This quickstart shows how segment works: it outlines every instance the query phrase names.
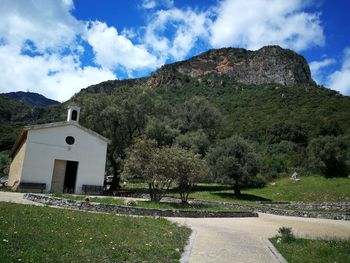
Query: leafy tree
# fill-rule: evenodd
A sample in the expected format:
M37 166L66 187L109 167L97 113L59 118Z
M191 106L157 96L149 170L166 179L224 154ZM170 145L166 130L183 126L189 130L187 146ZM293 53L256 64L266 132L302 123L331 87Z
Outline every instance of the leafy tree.
M207 160L212 172L218 181L232 185L236 196L239 197L241 193L241 189L254 181L259 169L259 164L257 155L251 144L241 137L233 136L233 137L220 141L217 145L209 149L207 156Z
M156 140L158 144L159 145L163 146L167 145L171 145L174 143L173 142L180 132L176 129L171 127L170 122L170 121L166 119L164 120L157 119L155 118L151 118L148 122L146 126L145 133L146 134L148 138Z
M210 137L214 137L223 123L223 117L221 113L214 107L208 102L208 100L202 97L194 97L182 104L177 110L177 124L182 133L185 133L189 131L195 131L201 129L207 133Z
M202 131L204 130L196 130L198 131L189 132L179 135L176 139L176 143L182 147L188 150L190 150L201 155L203 157L204 157L207 151L210 144L209 138L208 138L207 134Z
M310 143L307 150L308 154L309 167L319 172L328 177L339 176L346 176L349 170L349 166L347 163L349 156L350 142L348 137L342 136L335 137L333 136L324 136L313 139Z
M303 126L299 124L294 123L280 122L282 123L277 123L271 127L267 129L267 134L268 142L271 144L275 143L279 143L282 141L289 141L302 145L306 146L308 142L308 129Z
M172 147L172 157L175 164L174 171L174 175L180 195L180 197L183 203L187 203L188 197L193 188L194 184L197 182L202 181L207 178L209 173L209 169L205 161L201 159L199 155L176 146Z
M339 136L344 134L344 132L340 125L339 126L339 122L333 119L323 119L320 124L318 130L318 135L321 136Z
M207 169L205 163L196 155L177 146L165 146L158 148L155 140L145 139L137 139L134 145L130 150L126 159L123 172L123 177L130 179L140 178L144 180L148 183L150 197L152 201L160 201L163 196L165 195L172 183L177 182L180 191L180 195L183 202L187 201L188 195L194 183L202 177L207 175Z
M282 142L267 145L266 150L262 154L262 169L263 173L271 176L276 177L280 173L284 172L288 172L289 168L294 168L292 169L303 167L305 164L305 147L299 145L293 142L289 141L280 141Z
M126 159L122 176L129 179L141 178L147 182L149 189L150 199L153 201L160 201L167 191L175 179L173 173L168 171L174 169L174 163L172 162L172 158L169 147L157 148L157 144L155 140L143 139L138 139L130 150Z
M8 175L10 164L11 161L9 157L9 151L3 151L1 152L0 153L0 178L6 175Z
M94 95L85 97L80 103L84 108L82 119L88 127L110 139L107 156L109 162L113 168L114 177L112 185L115 189L119 185L122 162L126 155L126 150L132 143L135 138L143 134L147 119L148 114L152 113L153 106L151 97L147 90L139 87L124 89L119 89L110 96L104 95Z

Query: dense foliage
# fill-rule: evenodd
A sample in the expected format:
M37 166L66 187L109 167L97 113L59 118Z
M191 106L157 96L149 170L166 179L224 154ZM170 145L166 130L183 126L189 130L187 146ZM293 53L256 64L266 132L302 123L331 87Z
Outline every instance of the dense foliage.
M169 147L176 146L200 155L205 160L208 151L220 140L229 138L235 135L250 141L254 145L255 153L260 161L260 172L258 176L261 182L267 181L283 173L318 171L328 176L342 176L349 172L350 158L348 144L344 144L342 139L349 135L350 127L350 98L328 89L312 85L284 86L275 84L255 85L246 85L234 82L227 77L209 75L196 78L169 71L169 76L156 88L145 79L129 81L108 81L83 90L66 103L45 109L39 108L33 110L22 104L18 105L7 99L0 98L1 135L0 150L9 150L23 124L57 121L66 119L64 107L68 104L76 104L82 107L81 123L110 139L107 171L115 177L114 184L117 188L128 150L138 138L145 136L156 141L158 147ZM322 147L339 149L342 151L334 150L320 151ZM334 138L333 142L324 142L325 138ZM216 176L215 180L224 181Z
M202 180L207 176L208 172L206 163L193 153L181 148L177 146L164 146L158 147L156 141L147 139L138 139L128 153L124 166L123 177L129 179L140 179L148 183L150 197L152 201L160 201L172 184L176 183L178 187L181 199L185 203L187 202L188 196L195 182Z
M349 159L349 155L350 143L349 137L345 136L326 136L313 139L310 143L308 147L309 166L324 175L328 177L337 176L347 176L349 171L349 164L347 163Z
M207 158L208 163L213 173L217 180L223 183L230 184L232 185L236 196L239 197L241 193L241 189L251 183L255 178L259 170L259 160L252 146L244 139L236 136L221 141L216 145L210 149Z

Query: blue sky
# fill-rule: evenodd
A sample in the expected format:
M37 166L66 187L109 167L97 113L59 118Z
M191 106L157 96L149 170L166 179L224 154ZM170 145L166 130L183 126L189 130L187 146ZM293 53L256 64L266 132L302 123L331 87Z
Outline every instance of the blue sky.
M232 47L239 47L256 50L265 45L275 44L295 51L303 55L309 62L313 77L319 84L337 90L343 94L350 95L350 24L348 16L350 9L350 1L344 0L287 0L187 0L131 0L125 1L105 0L0 0L0 92L27 90L40 93L50 98L65 101L81 89L104 80L147 76L164 64L189 58L211 48Z

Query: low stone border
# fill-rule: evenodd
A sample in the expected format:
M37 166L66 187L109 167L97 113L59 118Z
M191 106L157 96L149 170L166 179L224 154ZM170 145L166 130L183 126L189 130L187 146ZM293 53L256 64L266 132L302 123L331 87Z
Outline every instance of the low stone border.
M191 228L192 232L185 247L180 259L180 263L188 263L189 261L190 256L192 251L193 245L197 234L196 230L192 229Z
M267 239L266 241L265 239L265 244L266 242L267 246L270 250L274 256L275 256L279 263L288 263L284 257L283 257L272 243L271 241Z
M271 202L261 201L263 202L259 202L265 206L276 207L278 207L292 209L302 209L311 210L332 211L337 211L341 212L350 213L350 202L311 202L309 203L297 201L285 202Z
M287 210L279 209L270 207L263 205L259 206L240 204L236 203L218 202L209 201L195 200L190 201L195 204L212 205L221 205L241 210L244 210L257 213L263 213L279 215L286 216L291 216L309 218L334 219L332 220L350 220L350 213L328 213L309 211ZM303 209L300 206L299 209Z
M85 210L89 211L104 212L110 212L120 214L132 215L147 216L172 217L186 217L197 218L230 217L258 217L258 213L247 211L249 212L221 211L206 211L196 210L192 211L188 210L176 210L144 208L128 206L123 206L108 204L92 203L84 201L78 201L53 197L47 195L41 194L35 194L29 193L24 195L24 198L36 202L48 205L56 206L66 208Z

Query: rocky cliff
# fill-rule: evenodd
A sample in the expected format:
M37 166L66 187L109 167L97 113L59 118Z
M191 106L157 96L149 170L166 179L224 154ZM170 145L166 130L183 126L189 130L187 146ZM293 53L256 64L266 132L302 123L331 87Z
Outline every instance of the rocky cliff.
M298 84L314 84L308 64L304 58L293 51L276 46L267 46L255 51L251 51L239 48L226 48L210 50L188 60L163 66L162 68L153 74L149 82L152 86L159 86L170 80L172 73L176 72L195 77L199 77L205 75L225 75L237 82L247 84L259 84L274 83L288 86Z

